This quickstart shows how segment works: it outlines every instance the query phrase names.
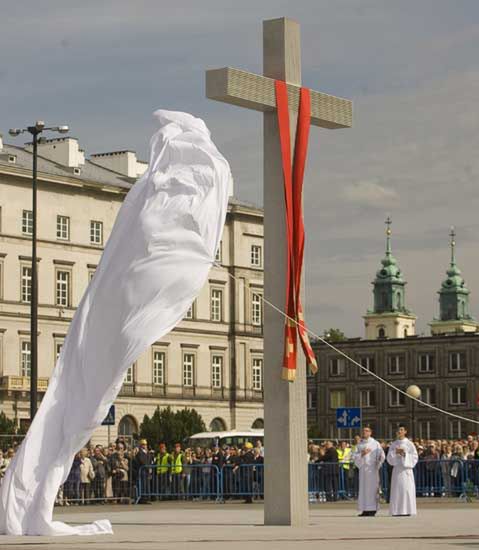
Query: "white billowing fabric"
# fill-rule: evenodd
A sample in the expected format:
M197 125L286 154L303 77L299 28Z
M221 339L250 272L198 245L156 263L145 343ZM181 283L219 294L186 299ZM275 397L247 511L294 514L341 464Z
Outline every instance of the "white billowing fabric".
M418 455L415 445L406 438L394 441L389 448L387 459L388 463L393 467L391 483L391 487L389 511L391 516L408 515L416 515L416 489L413 469L418 461ZM396 453L399 448L404 450L405 456Z
M385 455L383 450L378 442L374 438L370 438L361 440L352 456L353 461L359 470L359 488L358 503L357 507L360 512L367 511L377 511L379 508L379 482L380 484L379 470L385 459ZM361 457L361 453L369 449L369 453Z
M143 351L178 324L205 283L219 245L226 214L231 177L229 165L211 141L209 132L203 121L185 113L159 110L155 114L161 127L150 141L150 163L147 171L133 186L122 205L94 277L83 297L75 314L47 391L28 434L7 471L0 490L0 534L17 535L59 535L112 533L108 519L76 527L52 521L53 507L58 488L68 475L75 453L86 444L95 428L101 424L120 389L127 369Z

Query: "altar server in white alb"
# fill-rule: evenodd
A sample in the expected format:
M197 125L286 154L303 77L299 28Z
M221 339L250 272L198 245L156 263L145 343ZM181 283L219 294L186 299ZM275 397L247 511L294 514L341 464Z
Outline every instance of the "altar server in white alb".
M358 508L361 517L370 516L375 516L379 506L379 489L380 481L379 470L385 459L385 454L379 443L372 437L372 431L369 426L365 426L362 431L362 438L355 451L352 456L354 463L359 470L359 485Z
M418 454L415 446L407 437L407 429L402 425L398 427L397 437L399 438L390 445L387 457L387 461L393 468L391 483L390 504L390 516L409 516L416 515L416 490L413 470L418 460Z

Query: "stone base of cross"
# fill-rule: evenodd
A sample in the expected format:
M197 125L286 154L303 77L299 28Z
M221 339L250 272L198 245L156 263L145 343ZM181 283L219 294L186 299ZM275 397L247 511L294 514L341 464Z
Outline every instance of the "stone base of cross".
M275 97L275 80L284 80L288 86L291 146L294 151L295 130L301 83L300 29L297 22L285 18L263 21L263 77L230 67L206 71L206 94L208 98L264 112L264 225L265 247L264 276L265 298L281 308L284 304L286 292L286 254L285 239L286 231L282 165ZM307 429L306 421L306 368L297 368L296 382L288 383L281 379L284 344L284 318L270 308L265 308L264 323L264 393L265 427L265 524L302 526L308 523ZM311 90L311 124L330 129L351 127L352 122L352 103L348 100Z

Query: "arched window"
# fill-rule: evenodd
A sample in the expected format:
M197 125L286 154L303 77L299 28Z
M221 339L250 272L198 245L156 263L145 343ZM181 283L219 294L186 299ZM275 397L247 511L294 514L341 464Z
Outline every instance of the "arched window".
M404 329L404 337L407 337L408 335L408 329L406 326Z
M138 424L136 420L133 416L129 415L125 415L120 421L118 427L118 435L121 436L127 437L129 438L138 433Z
M209 428L210 426L210 431L215 432L222 431L226 431L227 427L225 422L222 418L216 417L211 422Z
M401 310L402 306L402 297L400 292L397 292L397 309L400 310Z
M381 338L385 338L386 335L385 330L382 326L380 329L379 327L378 333L378 337Z
M262 418L258 418L253 422L252 427L252 429L264 429L264 421Z

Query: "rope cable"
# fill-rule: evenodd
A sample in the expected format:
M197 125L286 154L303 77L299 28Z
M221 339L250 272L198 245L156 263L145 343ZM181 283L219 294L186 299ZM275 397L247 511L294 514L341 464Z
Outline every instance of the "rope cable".
M426 407L435 411L452 417L479 425L479 420L475 420L449 411L444 410L436 406L426 402L409 394L405 391L397 387L387 380L365 367L348 355L319 335L315 333L304 325L304 329L312 336L346 359L346 360L355 365L368 374L387 386L391 388L410 399ZM260 297L261 301L280 314L286 319L299 326L297 321L289 316L277 306L265 298L263 295L253 292L253 290L247 286L245 280L237 277L228 271L228 275L234 280L242 284L250 295L255 294ZM214 261L213 265L220 268L224 267Z

